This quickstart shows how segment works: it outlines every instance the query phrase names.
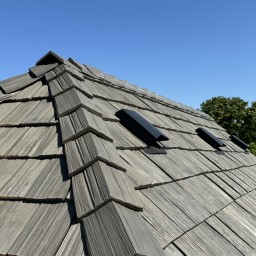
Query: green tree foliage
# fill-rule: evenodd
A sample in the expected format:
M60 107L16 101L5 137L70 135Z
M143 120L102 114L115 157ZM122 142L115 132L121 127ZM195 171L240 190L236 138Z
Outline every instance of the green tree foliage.
M211 99L207 100L201 104L201 110L209 115L214 118L217 123L224 128L225 128L228 133L236 135L248 144L252 153L256 155L256 101L252 103L250 107L247 102L238 97L227 98L220 96L218 97L214 97Z

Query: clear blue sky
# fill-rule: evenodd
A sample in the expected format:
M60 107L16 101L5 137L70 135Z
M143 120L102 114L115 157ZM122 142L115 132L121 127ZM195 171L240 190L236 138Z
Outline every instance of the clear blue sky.
M92 1L80 0L46 0L42 1L22 0L7 0L0 3L1 14L0 19L0 80L26 72L28 67L33 66L40 57L50 50L54 51L65 58L72 57L84 63L101 69L106 72L177 101L195 108L199 108L200 103L214 96L225 96L229 97L238 96L249 102L256 100L256 0L131 0L127 1L113 0L96 0Z

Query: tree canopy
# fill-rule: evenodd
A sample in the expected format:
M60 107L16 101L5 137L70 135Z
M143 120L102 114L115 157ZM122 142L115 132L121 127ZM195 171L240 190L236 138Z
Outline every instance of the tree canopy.
M217 123L221 126L226 129L229 134L233 134L237 136L248 144L250 149L252 153L256 155L256 101L252 102L250 107L247 102L238 97L232 97L228 98L220 96L218 97L214 97L206 101L201 104L201 110L209 115L214 118Z

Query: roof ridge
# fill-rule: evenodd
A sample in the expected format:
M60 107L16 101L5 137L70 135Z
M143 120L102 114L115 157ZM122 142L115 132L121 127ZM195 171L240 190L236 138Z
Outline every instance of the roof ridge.
M97 77L102 78L106 81L114 85L119 86L120 86L119 89L128 90L135 92L141 96L148 98L154 101L158 101L165 104L165 105L169 105L171 107L176 108L182 111L185 111L189 113L194 114L212 119L210 116L198 110L192 108L188 106L165 97L157 94L157 93L149 91L149 90L141 88L138 86L131 84L124 80L121 80L115 77L110 75L106 75L105 73L98 69L89 66L84 64L87 68L93 74ZM107 78L112 78L112 83L110 79ZM92 71L90 70L93 69Z
M141 96L148 98L152 100L169 106L191 114L213 120L210 116L203 112L199 110L194 109L184 104L175 102L175 101L165 97L157 94L146 89L143 89L135 85L131 84L124 80L121 80L113 76L105 74L105 73L100 70L95 68L88 65L82 64L75 60L69 57L68 61L75 65L82 72L86 75L90 77L87 78L91 79L96 78L97 82L112 86L113 86L122 90L135 92Z
M138 223L142 223L142 216L134 213L143 209L136 202L136 192L125 173L125 169L122 165L120 156L113 144L113 140L103 119L101 114L93 103L93 95L77 84L80 77L78 74L74 75L78 71L70 71L66 65L61 64L45 74L53 98L54 98L57 115L60 121L60 127L62 134L62 140L64 144L69 174L72 181L73 193L78 220L87 223L85 229L86 234L93 232L88 224L88 220L96 216L107 207L111 209L115 212L116 218L112 221L123 220L123 213L130 227L134 220L128 216L132 216L137 219ZM153 236L150 231L141 225L136 228L145 235L140 238L141 245L134 244L134 233L129 230L124 226L114 230L106 228L107 232L119 232L120 228L126 233L127 241L120 237L120 242L125 249L138 254L151 255L147 252L152 251L152 255L164 255L156 240L152 243ZM102 234L98 234L95 240L88 239L88 246L94 256L93 249L98 242ZM115 246L109 237L104 237L105 243L113 245L108 249L110 254L112 253L112 247ZM95 224L100 230L102 227L102 223L96 220ZM145 251L145 246L151 249L146 249L147 253ZM121 221L120 226L125 224ZM112 204L115 208L110 208Z

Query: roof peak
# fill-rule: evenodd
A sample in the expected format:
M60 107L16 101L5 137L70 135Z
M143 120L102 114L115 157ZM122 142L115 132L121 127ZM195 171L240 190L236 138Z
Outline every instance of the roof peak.
M52 51L50 51L46 54L36 62L36 65L43 65L57 63L62 64L64 63L64 59Z

